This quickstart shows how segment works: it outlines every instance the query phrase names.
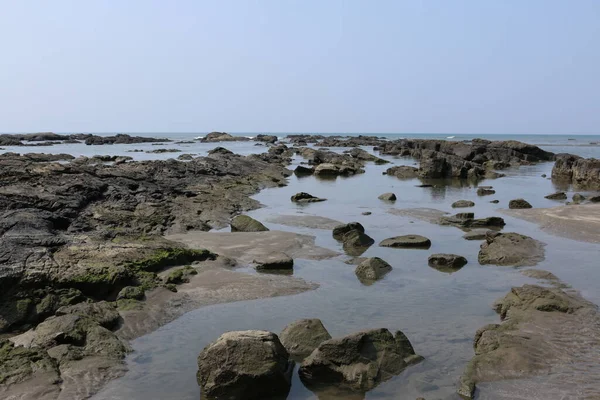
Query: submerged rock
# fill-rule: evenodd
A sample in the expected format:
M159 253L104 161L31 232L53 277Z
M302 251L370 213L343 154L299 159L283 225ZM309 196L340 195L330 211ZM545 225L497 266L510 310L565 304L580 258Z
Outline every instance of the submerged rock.
M271 254L258 258L254 260L256 270L260 271L275 270L289 270L293 269L293 259L285 253L271 253Z
M325 199L316 197L308 193L304 192L301 192L291 196L291 202L304 203L321 202L327 200Z
M457 271L467 264L467 260L465 257L453 254L432 254L428 259L428 265L431 267L443 272L449 272L449 273Z
M269 231L268 228L258 221L248 216L244 215L238 215L231 220L231 232L254 232Z
M465 200L458 200L451 205L453 209L454 208L466 208L475 206L475 203L471 201Z
M509 205L509 209L527 209L532 208L532 204L521 198L519 199L510 200Z
M562 192L558 192L545 196L546 199L557 200L566 200L567 198L567 197L566 193Z
M324 341L331 339L331 336L319 319L301 319L290 324L285 327L279 336L282 344L292 357L304 358L309 355Z
M545 252L542 243L527 236L514 233L505 233L491 232L486 235L486 241L481 246L478 256L479 263L483 265L488 264L507 266L532 266L543 260Z
M349 255L354 256L359 256L363 254L374 242L372 238L363 232L356 230L352 230L342 235L343 248L345 252Z
M418 235L403 235L386 239L380 242L379 246L383 247L406 248L421 248L426 249L431 246L431 242L428 238Z
M224 333L215 341L203 349L198 358L198 367L197 380L204 396L210 399L285 399L290 389L294 362L289 360L289 354L276 335L269 331L237 331Z
M365 260L360 263L355 270L355 274L362 283L369 284L381 278L385 275L392 270L392 266L382 259L378 257L373 257Z
M407 338L401 331L397 331L395 338L388 329L374 329L355 333L341 338L334 338L321 343L317 349L302 363L298 373L303 383L309 388L317 391L332 386L344 388L356 392L365 392L372 389L381 383L399 374L410 365L423 360L420 356L416 355L412 346Z
M395 194L390 192L391 193L385 193L377 197L381 200L388 201L396 201L396 199L397 199Z

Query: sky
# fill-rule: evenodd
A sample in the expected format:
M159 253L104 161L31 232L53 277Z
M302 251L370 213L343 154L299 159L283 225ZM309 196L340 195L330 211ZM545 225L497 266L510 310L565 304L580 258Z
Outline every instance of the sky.
M0 132L203 132L215 130L233 132L478 133L600 134L600 1L596 0L429 0L425 1L257 0L159 0L56 0L50 1L0 0Z

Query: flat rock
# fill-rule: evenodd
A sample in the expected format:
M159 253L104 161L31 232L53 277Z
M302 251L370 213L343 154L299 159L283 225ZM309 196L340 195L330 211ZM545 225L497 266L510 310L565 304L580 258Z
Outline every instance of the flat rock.
M540 242L527 236L514 233L505 233L491 232L486 235L486 241L481 246L478 257L479 263L483 265L488 264L507 266L533 266L544 259L544 245Z
M326 229L324 230L332 229L342 224L341 222L336 220L325 217L309 215L275 215L267 218L267 221L273 223L281 225L317 229Z
M284 253L273 253L263 256L254 260L255 267L257 271L272 270L289 270L293 269L293 259Z
M356 275L360 281L366 284L370 284L375 281L380 279L392 270L392 266L388 263L382 259L378 257L373 257L365 260L360 263L355 270Z
M302 319L289 324L284 328L279 336L281 342L292 357L304 358L309 355L324 341L331 339L331 336L319 319Z
M426 249L431 246L431 240L423 236L417 235L403 235L401 236L394 237L383 240L378 245L382 247L405 248L421 248Z
M394 166L386 170L386 174L392 176L402 179L410 179L418 177L418 168L410 166Z
M467 264L467 259L463 256L452 254L434 254L428 257L428 263L429 266L443 272L451 273L457 271Z
M244 215L238 215L231 220L231 228L232 232L256 232L269 231L268 228L258 221L248 216Z
M510 200L509 205L509 209L525 209L532 208L532 205L524 199L521 198L517 199Z
M557 200L566 200L567 198L567 196L565 192L558 192L545 196L546 199Z
M491 231L487 229L475 229L468 232L463 235L463 238L467 240L485 240L486 236L486 234Z
M321 202L327 200L325 199L316 197L308 193L304 192L301 192L291 196L291 202L304 203Z
M471 201L465 200L460 200L458 201L457 201L452 204L452 208L466 208L475 206L475 203Z

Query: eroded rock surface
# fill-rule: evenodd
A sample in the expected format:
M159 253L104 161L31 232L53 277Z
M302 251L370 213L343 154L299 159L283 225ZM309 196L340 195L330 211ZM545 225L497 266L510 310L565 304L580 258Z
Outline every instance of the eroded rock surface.
M303 358L309 355L324 341L331 339L331 336L324 326L321 320L317 319L301 319L286 326L279 335L281 342L291 356Z
M486 234L486 241L481 246L478 257L479 263L484 265L489 264L508 266L534 266L545 258L544 244L530 237L516 233L506 233L490 232Z

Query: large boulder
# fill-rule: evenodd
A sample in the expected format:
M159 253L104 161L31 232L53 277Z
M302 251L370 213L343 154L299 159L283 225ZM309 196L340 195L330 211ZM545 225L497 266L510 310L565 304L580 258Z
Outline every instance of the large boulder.
M251 139L241 136L233 136L227 133L223 132L211 132L199 141L206 143L218 142L225 141L247 141Z
M508 266L533 266L544 259L544 248L542 243L527 236L514 233L507 233L489 232L486 236L486 241L481 245L478 257L479 263L483 265L490 264Z
M421 248L426 249L430 247L431 243L430 239L420 235L403 235L386 239L380 242L379 246L383 247L404 248Z
M238 215L232 219L230 224L232 232L254 232L269 231L268 228L258 221L248 216L244 215Z
M360 263L355 270L355 274L362 283L366 284L370 284L377 280L382 278L385 275L392 270L392 266L382 259L378 257L373 257L365 260Z
M290 324L285 327L279 336L282 344L292 357L304 358L309 355L324 341L331 339L331 336L319 319L301 319Z
M278 139L278 137L274 135L272 135L258 134L255 139L257 141L274 144Z
M442 272L452 273L457 271L467 264L467 259L463 256L452 254L434 254L428 257L428 265Z
M509 201L509 209L526 209L533 208L531 204L525 200L521 198L517 199L514 199Z
M294 362L289 360L289 354L278 338L273 332L256 331L237 331L224 333L215 341L203 349L198 358L198 367L197 380L204 396L216 399L246 399L250 400L269 399L285 399L291 387L291 375L293 370Z
M300 192L290 197L292 202L301 203L306 203L321 202L327 200L325 199L316 197L308 193L304 192Z
M298 176L305 176L312 175L314 172L314 168L312 167L307 167L300 165L298 165L294 171L294 173Z
M344 337L331 339L324 342L303 362L299 370L299 374L302 381L307 387L317 390L331 386L339 387L357 392L365 392L374 388L380 383L400 374L409 365L421 361L422 357L416 355L412 346L407 338L401 331L397 331L395 337L388 329L374 329L366 331L358 332Z
M314 175L319 176L335 176L340 175L340 167L334 164L328 163L322 163L317 166L314 171Z

